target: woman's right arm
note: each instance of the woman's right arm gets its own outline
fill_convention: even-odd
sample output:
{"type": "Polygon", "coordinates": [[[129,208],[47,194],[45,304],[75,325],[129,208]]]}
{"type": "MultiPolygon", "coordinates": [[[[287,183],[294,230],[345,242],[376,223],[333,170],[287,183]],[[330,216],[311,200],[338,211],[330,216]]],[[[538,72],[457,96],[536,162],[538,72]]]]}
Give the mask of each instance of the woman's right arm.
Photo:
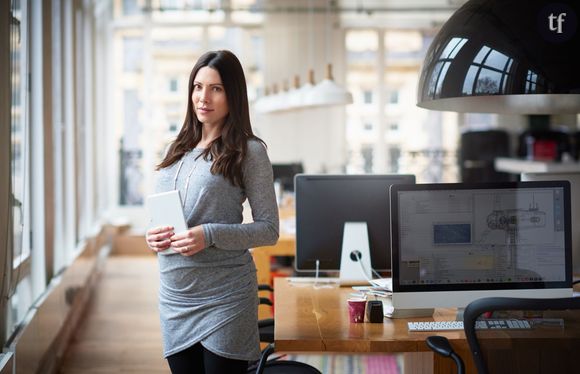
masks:
{"type": "Polygon", "coordinates": [[[146,240],[148,247],[152,250],[156,252],[167,250],[171,245],[171,241],[169,238],[174,235],[174,230],[172,226],[161,226],[149,229],[146,233],[146,240]]]}

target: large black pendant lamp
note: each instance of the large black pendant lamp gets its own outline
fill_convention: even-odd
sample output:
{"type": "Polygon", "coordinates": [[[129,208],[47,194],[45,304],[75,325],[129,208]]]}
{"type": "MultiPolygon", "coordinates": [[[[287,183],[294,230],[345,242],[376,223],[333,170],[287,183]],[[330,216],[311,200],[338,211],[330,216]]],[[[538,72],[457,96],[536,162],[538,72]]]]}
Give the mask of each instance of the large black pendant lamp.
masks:
{"type": "Polygon", "coordinates": [[[543,1],[537,0],[470,0],[454,13],[436,36],[427,53],[420,78],[418,94],[418,106],[428,109],[461,112],[482,112],[512,114],[567,114],[580,113],[580,31],[578,27],[578,18],[580,14],[580,0],[543,1]]]}

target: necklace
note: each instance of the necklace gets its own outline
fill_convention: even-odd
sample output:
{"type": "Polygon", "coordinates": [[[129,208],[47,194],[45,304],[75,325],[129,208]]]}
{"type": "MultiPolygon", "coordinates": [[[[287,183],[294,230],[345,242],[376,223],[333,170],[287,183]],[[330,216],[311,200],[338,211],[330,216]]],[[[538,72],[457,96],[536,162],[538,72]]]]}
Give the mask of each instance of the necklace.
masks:
{"type": "MultiPolygon", "coordinates": [[[[194,163],[189,173],[186,178],[184,197],[182,204],[185,206],[185,205],[187,198],[188,190],[190,179],[197,166],[197,159],[194,159],[194,163]]],[[[177,180],[181,169],[184,162],[184,158],[183,156],[178,165],[178,166],[174,179],[173,189],[177,191],[177,180]]]]}

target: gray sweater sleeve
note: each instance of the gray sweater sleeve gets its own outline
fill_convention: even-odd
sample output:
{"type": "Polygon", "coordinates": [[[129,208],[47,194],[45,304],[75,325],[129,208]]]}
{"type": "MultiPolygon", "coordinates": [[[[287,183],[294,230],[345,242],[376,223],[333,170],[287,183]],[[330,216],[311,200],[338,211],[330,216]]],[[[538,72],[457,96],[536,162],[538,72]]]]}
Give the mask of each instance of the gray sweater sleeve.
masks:
{"type": "Polygon", "coordinates": [[[237,224],[207,223],[203,226],[207,246],[214,246],[221,249],[232,249],[251,248],[275,244],[279,236],[279,217],[273,183],[272,167],[265,148],[259,141],[249,141],[247,154],[243,164],[243,176],[245,192],[252,211],[253,223],[237,224]]]}

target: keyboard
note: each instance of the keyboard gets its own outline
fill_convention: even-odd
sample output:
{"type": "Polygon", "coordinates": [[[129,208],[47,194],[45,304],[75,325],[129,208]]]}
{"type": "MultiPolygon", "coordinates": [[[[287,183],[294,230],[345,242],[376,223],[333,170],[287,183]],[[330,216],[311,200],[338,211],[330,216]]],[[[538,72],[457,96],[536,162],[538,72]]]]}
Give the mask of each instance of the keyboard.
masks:
{"type": "MultiPolygon", "coordinates": [[[[488,319],[484,320],[477,320],[475,327],[477,329],[531,329],[532,327],[529,321],[517,319],[488,319]]],[[[428,321],[426,322],[408,322],[408,331],[440,331],[463,330],[463,321],[428,321]]]]}

